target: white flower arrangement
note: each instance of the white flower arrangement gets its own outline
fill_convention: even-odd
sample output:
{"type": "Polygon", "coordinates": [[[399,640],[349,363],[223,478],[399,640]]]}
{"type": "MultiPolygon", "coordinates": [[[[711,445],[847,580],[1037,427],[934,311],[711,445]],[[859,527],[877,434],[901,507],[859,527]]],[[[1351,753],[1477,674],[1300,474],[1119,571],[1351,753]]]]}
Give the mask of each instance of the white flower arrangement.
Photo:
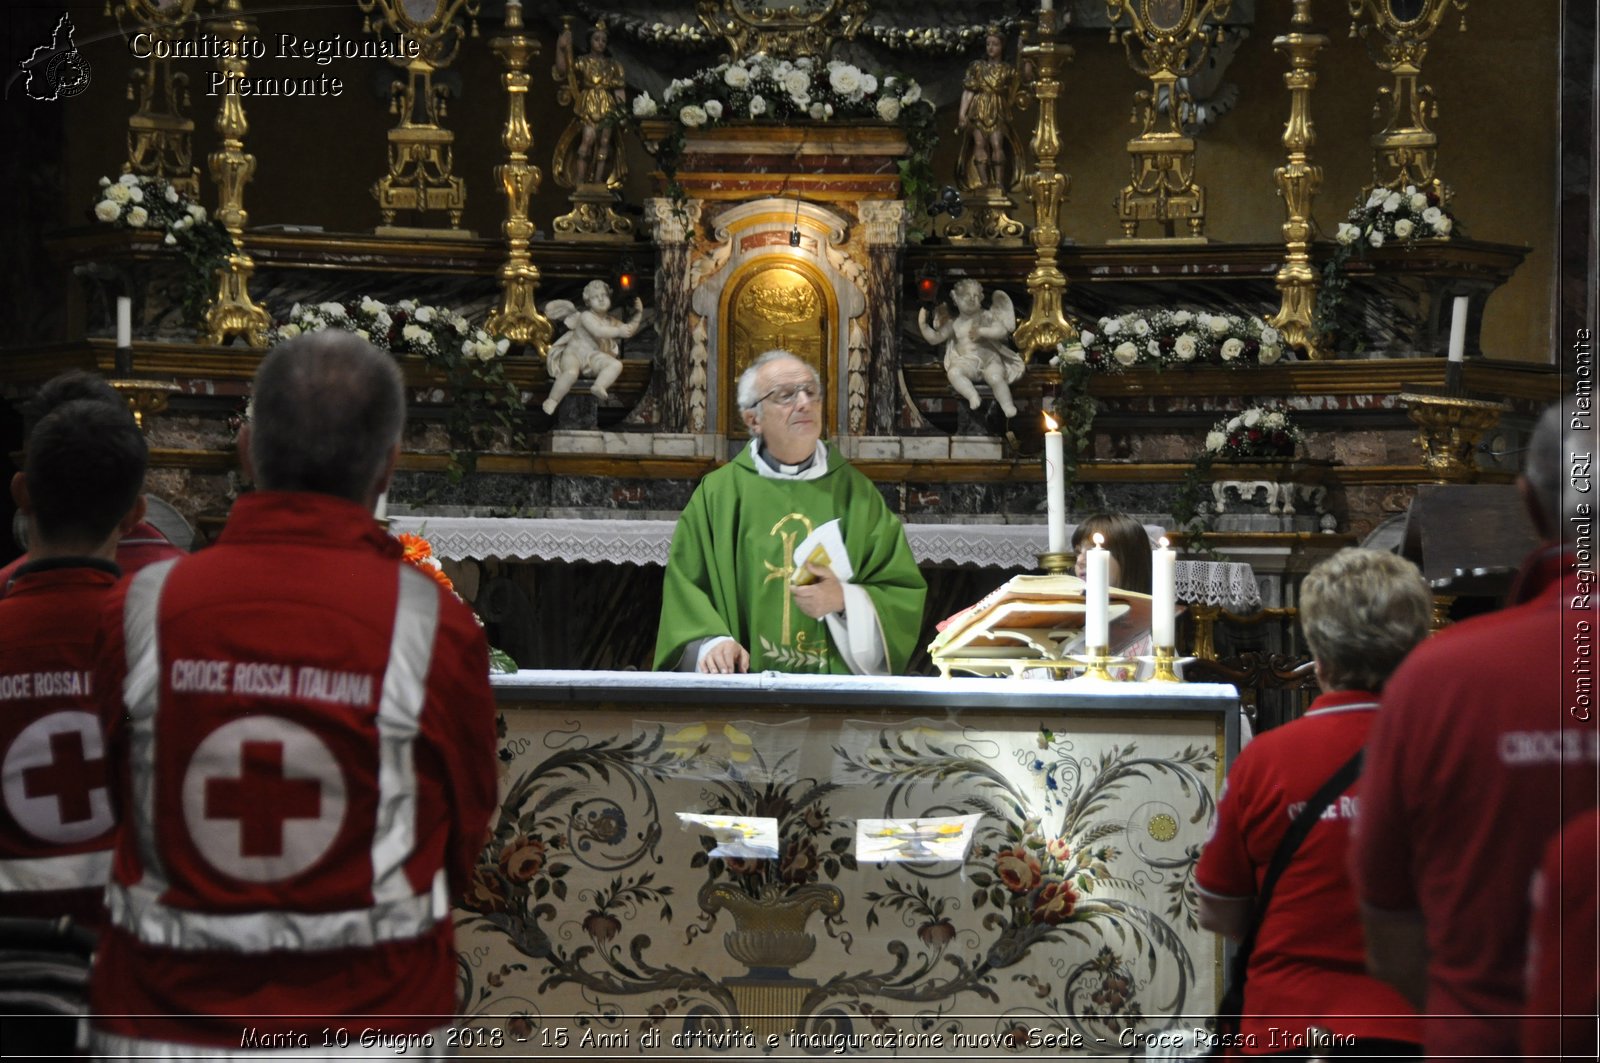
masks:
{"type": "Polygon", "coordinates": [[[1204,445],[1204,453],[1212,459],[1237,460],[1292,456],[1303,439],[1302,431],[1292,422],[1286,409],[1277,405],[1255,405],[1231,416],[1220,419],[1207,434],[1204,445]]]}
{"type": "Polygon", "coordinates": [[[1450,239],[1456,220],[1445,208],[1436,192],[1419,190],[1415,185],[1407,185],[1399,191],[1383,187],[1374,188],[1364,202],[1353,208],[1336,230],[1335,239],[1341,245],[1354,248],[1365,247],[1378,248],[1395,241],[1409,244],[1421,239],[1450,239]]]}
{"type": "Polygon", "coordinates": [[[1238,368],[1273,364],[1292,356],[1279,332],[1261,319],[1230,314],[1182,309],[1139,312],[1100,318],[1095,329],[1084,329],[1075,342],[1060,344],[1052,362],[1059,367],[1085,366],[1093,371],[1116,372],[1143,364],[1160,367],[1210,364],[1238,368]]]}
{"type": "Polygon", "coordinates": [[[305,333],[332,328],[354,332],[378,348],[399,355],[412,354],[449,365],[474,362],[485,365],[497,362],[509,349],[509,339],[496,339],[453,311],[403,300],[391,306],[367,295],[346,303],[327,302],[311,305],[295,303],[286,320],[274,327],[269,338],[274,343],[305,333]]]}
{"type": "Polygon", "coordinates": [[[130,174],[98,179],[98,198],[89,210],[96,222],[137,231],[160,234],[162,245],[175,248],[189,265],[188,275],[181,282],[180,294],[186,316],[192,324],[199,322],[214,291],[216,271],[234,250],[232,237],[223,226],[208,216],[206,209],[161,177],[130,174]]]}

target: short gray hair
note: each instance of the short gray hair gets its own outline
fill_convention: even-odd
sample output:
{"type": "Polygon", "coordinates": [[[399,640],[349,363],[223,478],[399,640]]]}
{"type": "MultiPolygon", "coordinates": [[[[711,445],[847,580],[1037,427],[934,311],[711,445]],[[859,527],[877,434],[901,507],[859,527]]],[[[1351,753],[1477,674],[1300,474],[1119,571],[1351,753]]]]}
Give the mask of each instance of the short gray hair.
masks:
{"type": "Polygon", "coordinates": [[[354,501],[364,501],[383,471],[388,454],[401,438],[406,413],[403,377],[393,358],[354,334],[343,330],[325,330],[301,335],[278,345],[263,359],[252,386],[251,455],[259,488],[323,493],[354,501]]]}
{"type": "Polygon", "coordinates": [[[1564,528],[1579,516],[1578,505],[1591,500],[1592,492],[1577,490],[1572,479],[1571,458],[1581,454],[1593,458],[1595,449],[1595,416],[1591,410],[1579,407],[1575,399],[1570,397],[1549,406],[1543,413],[1529,438],[1527,459],[1521,474],[1530,488],[1544,523],[1543,532],[1552,539],[1560,539],[1564,528]]]}
{"type": "Polygon", "coordinates": [[[754,412],[757,422],[761,420],[760,401],[763,396],[758,391],[758,378],[762,368],[781,359],[788,358],[800,363],[809,370],[819,390],[821,385],[820,376],[816,369],[793,352],[783,349],[773,349],[764,352],[755,358],[739,376],[736,387],[736,400],[740,410],[754,412]]]}
{"type": "Polygon", "coordinates": [[[1300,587],[1300,619],[1308,646],[1321,667],[1322,678],[1329,689],[1379,691],[1411,650],[1429,634],[1432,614],[1431,595],[1415,564],[1394,554],[1370,549],[1347,548],[1314,566],[1300,587]]]}

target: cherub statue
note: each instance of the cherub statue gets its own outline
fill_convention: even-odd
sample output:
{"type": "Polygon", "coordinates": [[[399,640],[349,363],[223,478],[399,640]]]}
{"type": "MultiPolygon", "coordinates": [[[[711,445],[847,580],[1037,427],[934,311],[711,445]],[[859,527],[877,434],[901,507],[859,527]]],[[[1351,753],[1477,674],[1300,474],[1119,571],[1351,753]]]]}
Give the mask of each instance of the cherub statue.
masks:
{"type": "Polygon", "coordinates": [[[603,400],[609,398],[608,389],[624,368],[620,357],[620,340],[630,338],[640,330],[644,321],[643,301],[636,298],[634,318],[625,322],[610,314],[611,288],[604,280],[593,280],[585,286],[582,295],[587,308],[581,310],[568,300],[553,300],[545,306],[544,313],[551,321],[564,323],[568,329],[547,351],[547,371],[552,379],[551,392],[541,407],[547,415],[552,415],[580,376],[595,378],[590,393],[603,400]]]}
{"type": "Polygon", "coordinates": [[[558,37],[552,74],[559,86],[558,101],[573,107],[573,119],[558,139],[554,155],[554,177],[559,186],[576,188],[591,183],[617,188],[626,176],[624,158],[617,134],[619,127],[612,115],[621,113],[626,99],[626,83],[623,65],[607,53],[608,32],[603,20],[589,33],[590,51],[575,57],[570,24],[558,37]]]}
{"type": "Polygon", "coordinates": [[[930,344],[945,343],[943,363],[950,385],[976,409],[981,405],[981,398],[973,382],[979,380],[988,384],[1006,417],[1014,417],[1017,412],[1009,386],[1024,372],[1024,359],[1008,343],[1017,323],[1011,298],[1001,289],[993,293],[988,311],[983,308],[983,289],[977,280],[966,278],[956,283],[950,294],[959,314],[952,321],[943,305],[936,307],[931,328],[926,307],[919,312],[918,324],[923,338],[930,344]]]}

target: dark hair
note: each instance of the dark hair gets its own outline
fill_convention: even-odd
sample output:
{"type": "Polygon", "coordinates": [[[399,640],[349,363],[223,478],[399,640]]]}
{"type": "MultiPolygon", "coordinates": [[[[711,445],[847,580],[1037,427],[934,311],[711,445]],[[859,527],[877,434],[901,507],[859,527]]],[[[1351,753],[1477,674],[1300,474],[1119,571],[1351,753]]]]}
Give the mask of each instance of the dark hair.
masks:
{"type": "Polygon", "coordinates": [[[1075,527],[1071,545],[1075,552],[1079,550],[1080,544],[1091,543],[1093,535],[1098,532],[1104,537],[1103,545],[1118,563],[1120,570],[1118,585],[1121,589],[1147,594],[1152,591],[1152,568],[1150,539],[1142,525],[1127,514],[1113,512],[1098,512],[1086,518],[1075,527]]]}
{"type": "Polygon", "coordinates": [[[326,330],[302,335],[276,346],[262,361],[252,386],[251,451],[258,486],[264,489],[321,493],[362,502],[381,474],[390,449],[399,441],[406,417],[403,379],[394,359],[351,332],[326,330]]]}
{"type": "Polygon", "coordinates": [[[79,400],[88,400],[101,402],[125,409],[124,400],[114,388],[97,374],[83,370],[70,370],[52,378],[41,385],[25,406],[30,423],[35,424],[54,409],[68,402],[79,400]]]}
{"type": "Polygon", "coordinates": [[[75,399],[58,405],[41,419],[28,437],[24,473],[39,538],[55,544],[93,546],[105,541],[136,502],[142,490],[147,461],[147,443],[128,409],[119,401],[115,406],[96,399],[75,399]]]}

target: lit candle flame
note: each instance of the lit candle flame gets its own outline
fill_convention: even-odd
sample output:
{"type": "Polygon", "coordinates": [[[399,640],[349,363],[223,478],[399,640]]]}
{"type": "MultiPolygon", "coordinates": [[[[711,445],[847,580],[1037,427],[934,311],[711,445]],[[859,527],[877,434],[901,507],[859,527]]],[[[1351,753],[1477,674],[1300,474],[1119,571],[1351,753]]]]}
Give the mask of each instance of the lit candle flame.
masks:
{"type": "Polygon", "coordinates": [[[1166,550],[1170,545],[1169,540],[1165,536],[1159,537],[1159,547],[1166,550]]]}
{"type": "Polygon", "coordinates": [[[1054,432],[1059,430],[1059,423],[1048,413],[1044,413],[1043,416],[1047,432],[1054,432]]]}
{"type": "Polygon", "coordinates": [[[1099,549],[1103,547],[1104,541],[1104,537],[1102,533],[1096,532],[1093,537],[1094,548],[1099,549]]]}

